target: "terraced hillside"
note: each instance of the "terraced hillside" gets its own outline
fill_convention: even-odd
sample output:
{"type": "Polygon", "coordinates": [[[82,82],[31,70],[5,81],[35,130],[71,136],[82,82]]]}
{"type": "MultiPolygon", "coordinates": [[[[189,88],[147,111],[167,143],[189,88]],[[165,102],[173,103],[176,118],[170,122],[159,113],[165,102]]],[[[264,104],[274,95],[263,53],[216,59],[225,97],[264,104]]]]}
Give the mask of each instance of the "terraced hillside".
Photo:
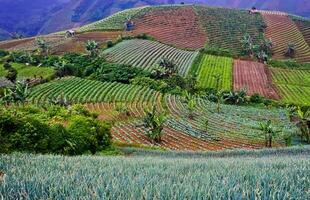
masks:
{"type": "Polygon", "coordinates": [[[274,68],[269,69],[271,70],[273,81],[278,89],[280,93],[283,98],[283,101],[287,103],[291,103],[303,105],[310,105],[310,70],[294,70],[288,69],[274,68]]]}
{"type": "Polygon", "coordinates": [[[134,20],[135,24],[134,34],[145,33],[153,37],[157,40],[166,44],[172,45],[179,48],[193,49],[195,50],[203,47],[206,42],[207,38],[206,34],[203,31],[198,18],[192,6],[181,7],[177,7],[167,6],[165,7],[155,7],[150,11],[139,17],[134,20]]]}
{"type": "Polygon", "coordinates": [[[242,37],[247,33],[251,35],[255,42],[259,39],[259,34],[262,33],[262,29],[265,24],[262,18],[259,14],[251,15],[246,11],[221,8],[216,8],[200,6],[195,6],[196,11],[203,26],[207,34],[208,39],[207,44],[213,46],[229,49],[236,54],[240,53],[242,47],[241,42],[242,37]]]}
{"type": "Polygon", "coordinates": [[[267,38],[271,39],[273,46],[273,53],[274,51],[273,59],[287,59],[290,57],[285,56],[289,44],[293,44],[295,46],[296,54],[294,57],[297,61],[302,62],[310,62],[310,48],[302,34],[299,30],[295,24],[287,15],[268,13],[261,13],[267,25],[266,34],[267,38]]]}
{"type": "MultiPolygon", "coordinates": [[[[195,117],[189,120],[187,107],[182,98],[175,96],[166,96],[164,99],[166,106],[162,106],[159,100],[156,104],[161,110],[166,107],[170,117],[165,126],[163,140],[160,146],[164,148],[178,150],[214,150],[238,148],[260,148],[264,146],[264,137],[258,128],[258,121],[271,119],[278,129],[288,131],[295,131],[294,127],[285,116],[285,111],[280,109],[273,109],[269,110],[245,107],[228,106],[223,106],[222,111],[219,115],[215,112],[216,108],[215,104],[206,101],[202,99],[197,99],[196,102],[197,105],[194,112],[195,117]],[[209,122],[208,130],[205,130],[203,124],[207,119],[209,122]]],[[[145,135],[146,131],[141,124],[140,120],[144,115],[143,107],[148,107],[147,104],[141,105],[138,103],[131,103],[127,106],[129,113],[137,119],[125,120],[116,111],[112,112],[106,108],[115,108],[118,104],[88,104],[87,107],[94,111],[99,112],[103,117],[116,120],[118,122],[113,128],[112,134],[115,141],[122,143],[139,144],[148,146],[152,144],[145,135]]],[[[279,136],[274,143],[275,146],[283,146],[283,140],[279,136]]]]}
{"type": "Polygon", "coordinates": [[[246,89],[248,95],[252,95],[256,93],[257,93],[263,96],[274,99],[278,99],[280,98],[275,87],[274,88],[270,74],[267,67],[263,64],[251,61],[234,60],[233,84],[233,88],[237,91],[237,90],[246,89]]]}
{"type": "Polygon", "coordinates": [[[185,77],[188,73],[192,63],[198,53],[198,52],[182,50],[171,47],[154,41],[142,40],[134,39],[136,40],[130,40],[124,41],[118,44],[114,47],[108,49],[103,52],[109,60],[119,63],[124,64],[128,64],[136,67],[140,67],[147,70],[151,70],[158,65],[159,60],[162,58],[167,58],[174,61],[177,65],[179,74],[185,77]]]}
{"type": "Polygon", "coordinates": [[[62,95],[68,100],[75,103],[103,102],[116,102],[147,101],[153,101],[160,96],[160,94],[150,89],[137,86],[118,83],[111,83],[107,82],[103,83],[99,81],[95,81],[78,78],[68,77],[69,78],[64,78],[37,86],[33,90],[30,97],[30,101],[37,103],[46,103],[52,100],[56,100],[58,98],[62,95]]]}
{"type": "Polygon", "coordinates": [[[308,19],[301,18],[297,17],[291,17],[293,21],[294,21],[298,28],[300,30],[304,37],[309,47],[310,45],[310,20],[308,19]]]}

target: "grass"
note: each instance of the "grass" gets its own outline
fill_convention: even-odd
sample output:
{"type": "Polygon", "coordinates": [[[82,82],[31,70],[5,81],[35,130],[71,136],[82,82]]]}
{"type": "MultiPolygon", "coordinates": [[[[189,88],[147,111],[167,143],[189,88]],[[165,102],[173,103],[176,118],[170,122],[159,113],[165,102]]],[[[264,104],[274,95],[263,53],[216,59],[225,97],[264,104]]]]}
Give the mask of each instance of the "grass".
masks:
{"type": "Polygon", "coordinates": [[[221,75],[221,80],[219,84],[219,88],[230,91],[231,90],[232,82],[232,70],[233,60],[232,58],[224,57],[209,55],[204,55],[200,63],[196,73],[197,75],[198,86],[202,88],[216,88],[216,80],[214,76],[218,74],[221,75]]]}
{"type": "MultiPolygon", "coordinates": [[[[13,63],[12,66],[16,69],[18,73],[18,77],[16,78],[21,79],[32,78],[36,75],[39,78],[41,75],[43,78],[47,78],[53,75],[55,71],[54,70],[54,69],[47,67],[46,67],[26,66],[25,64],[17,63],[13,63]]],[[[0,66],[0,76],[5,76],[7,72],[3,67],[2,63],[0,66]]]]}
{"type": "Polygon", "coordinates": [[[270,155],[259,157],[249,157],[211,158],[190,158],[186,157],[172,158],[167,158],[163,156],[149,157],[151,156],[126,157],[122,156],[112,157],[87,156],[69,157],[46,155],[37,155],[15,154],[13,155],[0,155],[0,170],[8,175],[0,188],[0,198],[7,199],[75,199],[79,198],[86,199],[309,199],[310,175],[310,159],[309,154],[285,155],[270,155]]]}

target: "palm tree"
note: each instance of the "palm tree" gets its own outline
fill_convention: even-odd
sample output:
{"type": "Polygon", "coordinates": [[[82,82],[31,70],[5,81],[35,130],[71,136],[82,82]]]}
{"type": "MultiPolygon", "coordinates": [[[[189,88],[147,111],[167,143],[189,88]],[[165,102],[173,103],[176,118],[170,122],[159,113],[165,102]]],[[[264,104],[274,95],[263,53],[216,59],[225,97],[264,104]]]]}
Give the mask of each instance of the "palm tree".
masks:
{"type": "Polygon", "coordinates": [[[148,129],[147,135],[153,142],[157,143],[161,143],[161,139],[163,134],[164,123],[166,122],[167,118],[165,112],[157,113],[155,105],[152,110],[153,111],[146,111],[146,116],[143,121],[143,126],[147,129],[148,129]]]}
{"type": "Polygon", "coordinates": [[[86,43],[85,47],[87,52],[88,52],[91,57],[94,57],[98,55],[99,51],[99,46],[97,42],[93,40],[88,40],[86,43]]]}
{"type": "Polygon", "coordinates": [[[25,103],[30,93],[30,91],[28,89],[28,84],[26,82],[22,81],[18,81],[16,84],[15,93],[14,91],[15,101],[20,102],[23,104],[25,103]]]}
{"type": "Polygon", "coordinates": [[[278,131],[275,131],[271,124],[272,123],[271,120],[266,121],[268,122],[263,123],[261,122],[259,123],[260,129],[264,134],[265,136],[265,146],[271,148],[272,146],[272,142],[273,138],[277,132],[278,131]]]}
{"type": "Polygon", "coordinates": [[[296,52],[296,48],[295,44],[290,43],[289,45],[288,43],[286,54],[284,54],[288,57],[293,58],[294,57],[296,52]]]}
{"type": "Polygon", "coordinates": [[[37,39],[37,44],[39,48],[39,51],[42,55],[47,56],[48,56],[48,52],[49,48],[45,40],[40,38],[37,39]]]}
{"type": "Polygon", "coordinates": [[[165,69],[166,76],[170,77],[172,75],[176,73],[177,73],[177,67],[175,63],[173,62],[175,61],[172,61],[166,58],[162,58],[159,62],[159,66],[165,69]]]}
{"type": "Polygon", "coordinates": [[[297,107],[296,113],[299,119],[299,122],[297,124],[301,131],[301,138],[302,142],[304,139],[304,137],[309,144],[310,142],[310,132],[308,124],[310,120],[310,110],[308,109],[302,109],[301,107],[297,107]]]}

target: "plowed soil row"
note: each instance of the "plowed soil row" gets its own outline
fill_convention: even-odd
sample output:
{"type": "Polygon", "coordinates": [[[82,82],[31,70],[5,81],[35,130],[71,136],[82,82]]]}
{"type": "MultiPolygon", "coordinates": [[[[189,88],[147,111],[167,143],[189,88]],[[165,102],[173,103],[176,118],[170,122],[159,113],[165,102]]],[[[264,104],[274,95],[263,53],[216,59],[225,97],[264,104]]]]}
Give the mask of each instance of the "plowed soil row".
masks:
{"type": "Polygon", "coordinates": [[[252,95],[255,93],[257,93],[263,96],[274,99],[279,99],[280,97],[277,91],[274,86],[273,86],[271,77],[269,72],[265,65],[260,63],[249,61],[236,60],[234,61],[233,80],[234,90],[240,90],[246,88],[247,90],[248,95],[252,95]]]}
{"type": "Polygon", "coordinates": [[[178,9],[174,8],[169,8],[155,9],[149,12],[135,20],[135,26],[134,34],[138,34],[145,33],[153,37],[157,40],[166,44],[172,45],[176,47],[196,50],[203,47],[205,43],[207,38],[205,32],[201,28],[198,18],[195,12],[192,7],[183,7],[178,9]]]}

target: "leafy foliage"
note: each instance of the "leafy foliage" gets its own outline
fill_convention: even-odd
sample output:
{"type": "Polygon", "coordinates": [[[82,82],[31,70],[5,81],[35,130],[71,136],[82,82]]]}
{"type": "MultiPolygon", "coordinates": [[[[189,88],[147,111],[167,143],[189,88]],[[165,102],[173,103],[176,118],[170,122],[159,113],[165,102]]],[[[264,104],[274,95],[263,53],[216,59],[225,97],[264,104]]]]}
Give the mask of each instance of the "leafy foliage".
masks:
{"type": "Polygon", "coordinates": [[[110,125],[98,120],[82,106],[76,105],[67,109],[57,106],[50,106],[43,108],[32,106],[28,106],[22,107],[14,106],[6,108],[0,108],[0,153],[6,153],[16,151],[39,153],[53,153],[71,155],[76,155],[86,153],[88,152],[93,154],[109,146],[111,142],[110,125]]]}

